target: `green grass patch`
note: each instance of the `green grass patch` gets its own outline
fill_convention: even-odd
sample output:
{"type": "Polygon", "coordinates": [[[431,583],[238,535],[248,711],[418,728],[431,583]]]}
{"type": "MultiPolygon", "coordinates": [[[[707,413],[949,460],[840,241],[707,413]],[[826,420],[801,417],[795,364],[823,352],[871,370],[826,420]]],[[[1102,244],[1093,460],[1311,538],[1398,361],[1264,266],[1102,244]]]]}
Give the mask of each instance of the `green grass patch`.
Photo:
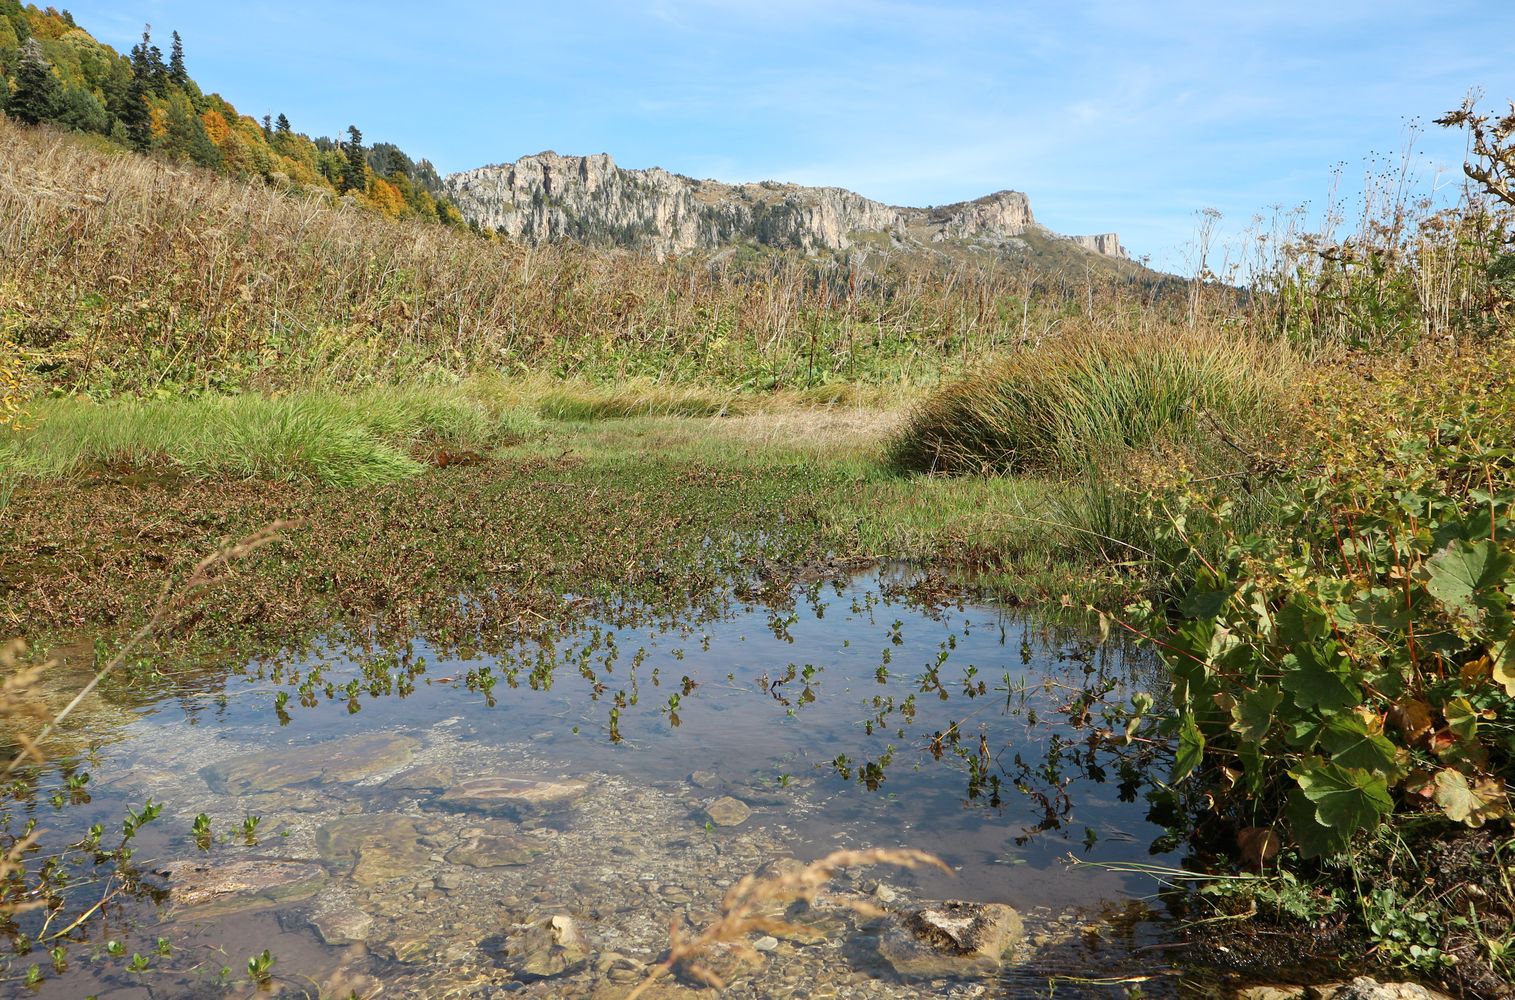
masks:
{"type": "Polygon", "coordinates": [[[0,467],[11,474],[44,480],[62,479],[91,467],[119,465],[173,469],[187,475],[277,479],[356,487],[396,481],[419,473],[425,467],[414,455],[430,447],[481,449],[534,432],[535,420],[514,410],[497,411],[457,389],[416,387],[372,389],[349,396],[306,392],[277,397],[250,395],[179,400],[123,400],[100,403],[71,399],[44,400],[31,407],[23,427],[0,436],[0,467]]]}

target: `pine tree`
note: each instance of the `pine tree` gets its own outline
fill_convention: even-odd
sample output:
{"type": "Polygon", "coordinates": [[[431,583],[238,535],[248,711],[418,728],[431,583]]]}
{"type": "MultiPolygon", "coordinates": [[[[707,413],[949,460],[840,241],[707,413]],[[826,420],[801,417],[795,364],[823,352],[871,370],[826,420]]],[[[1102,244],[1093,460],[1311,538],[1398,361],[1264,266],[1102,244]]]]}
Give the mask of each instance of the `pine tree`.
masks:
{"type": "Polygon", "coordinates": [[[276,129],[279,135],[286,135],[290,133],[291,129],[291,125],[285,114],[281,112],[277,117],[275,121],[276,129]]]}
{"type": "Polygon", "coordinates": [[[341,185],[342,191],[361,190],[366,188],[366,165],[361,132],[356,126],[350,125],[347,130],[348,140],[344,147],[347,163],[347,167],[343,174],[341,185]]]}
{"type": "Polygon", "coordinates": [[[29,38],[23,47],[21,59],[16,72],[16,88],[7,105],[7,110],[10,115],[26,123],[33,124],[54,119],[60,110],[61,84],[44,55],[40,45],[35,38],[29,38]]]}
{"type": "Polygon", "coordinates": [[[266,139],[272,139],[273,129],[272,119],[270,115],[265,114],[261,123],[263,133],[266,139]]]}
{"type": "Polygon", "coordinates": [[[168,71],[170,79],[178,86],[183,87],[188,83],[189,79],[185,65],[182,41],[178,31],[173,31],[172,36],[172,44],[168,71]]]}

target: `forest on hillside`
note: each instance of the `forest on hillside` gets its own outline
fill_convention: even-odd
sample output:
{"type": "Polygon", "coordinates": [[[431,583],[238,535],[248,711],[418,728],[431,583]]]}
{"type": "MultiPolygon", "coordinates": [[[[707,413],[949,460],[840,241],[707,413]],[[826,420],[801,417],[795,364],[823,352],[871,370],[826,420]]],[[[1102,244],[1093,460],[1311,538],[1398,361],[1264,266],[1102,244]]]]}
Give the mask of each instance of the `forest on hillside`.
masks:
{"type": "Polygon", "coordinates": [[[442,193],[441,178],[428,160],[414,159],[389,142],[364,145],[362,131],[350,125],[342,138],[314,137],[295,131],[285,113],[265,114],[261,120],[242,114],[218,93],[206,93],[187,71],[184,42],[174,31],[166,58],[147,25],[140,41],[124,56],[79,27],[68,11],[0,1],[0,111],[27,124],[47,122],[95,137],[110,146],[144,152],[243,178],[259,178],[272,185],[299,190],[323,190],[389,216],[434,219],[448,225],[463,225],[462,216],[442,193]]]}

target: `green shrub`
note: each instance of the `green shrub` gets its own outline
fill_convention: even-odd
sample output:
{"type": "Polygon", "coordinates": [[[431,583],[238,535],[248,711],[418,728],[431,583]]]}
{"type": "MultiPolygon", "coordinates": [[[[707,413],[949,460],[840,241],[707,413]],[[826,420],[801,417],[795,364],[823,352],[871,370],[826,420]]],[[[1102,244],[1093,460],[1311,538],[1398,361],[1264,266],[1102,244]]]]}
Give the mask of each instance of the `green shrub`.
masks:
{"type": "Polygon", "coordinates": [[[1202,531],[1229,539],[1221,558],[1204,560],[1171,619],[1163,619],[1155,638],[1171,677],[1173,716],[1165,724],[1177,747],[1170,806],[1228,824],[1253,848],[1293,844],[1304,858],[1346,854],[1355,835],[1407,816],[1473,828],[1506,821],[1515,769],[1515,369],[1508,348],[1487,359],[1458,359],[1438,373],[1409,369],[1373,398],[1323,413],[1321,467],[1301,480],[1279,531],[1260,535],[1235,531],[1230,504],[1173,506],[1167,532],[1181,542],[1202,531]]]}
{"type": "Polygon", "coordinates": [[[1166,331],[1141,335],[1066,337],[1006,358],[938,391],[919,406],[889,449],[890,464],[902,471],[949,474],[1027,472],[1085,473],[1123,463],[1133,450],[1188,444],[1198,437],[1213,441],[1233,428],[1267,427],[1284,409],[1287,355],[1237,338],[1166,331]]]}

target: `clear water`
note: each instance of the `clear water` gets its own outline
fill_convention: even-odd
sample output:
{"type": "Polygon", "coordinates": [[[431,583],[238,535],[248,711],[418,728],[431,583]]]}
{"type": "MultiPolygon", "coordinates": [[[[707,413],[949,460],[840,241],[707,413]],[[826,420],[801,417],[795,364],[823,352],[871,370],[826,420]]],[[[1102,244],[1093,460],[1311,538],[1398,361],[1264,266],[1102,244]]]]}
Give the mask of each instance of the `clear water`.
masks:
{"type": "MultiPolygon", "coordinates": [[[[464,657],[412,640],[402,648],[349,639],[247,665],[241,674],[200,670],[158,701],[132,706],[100,749],[88,803],[66,807],[49,824],[74,830],[97,821],[117,830],[123,808],[151,799],[165,810],[137,836],[135,863],[147,888],[173,890],[165,865],[188,857],[219,869],[239,860],[287,860],[320,866],[324,880],[315,895],[207,916],[195,907],[122,892],[72,945],[66,971],[55,976],[42,948],[35,955],[49,975],[37,996],[248,996],[247,958],[267,947],[276,958],[272,991],[296,995],[446,995],[623,996],[631,986],[596,970],[532,982],[517,980],[501,950],[511,924],[547,914],[573,914],[598,950],[655,961],[675,916],[700,924],[734,878],[787,856],[809,861],[839,847],[912,847],[936,853],[954,872],[879,870],[850,872],[838,887],[911,903],[947,898],[1011,904],[1027,917],[1028,940],[996,977],[902,981],[876,953],[877,922],[832,917],[824,941],[783,941],[763,968],[732,985],[730,996],[1018,996],[1094,989],[1086,981],[1150,975],[1147,996],[1172,989],[1157,956],[1168,927],[1149,905],[1152,881],[1110,872],[1101,863],[1165,861],[1148,850],[1162,831],[1146,822],[1137,789],[1140,763],[1091,744],[1092,725],[1070,725],[1090,689],[1119,702],[1132,690],[1153,688],[1148,660],[1078,630],[998,607],[933,600],[909,569],[887,569],[800,589],[771,604],[733,601],[713,615],[612,624],[591,618],[549,641],[464,657]],[[444,854],[481,817],[441,805],[442,785],[492,774],[587,781],[588,791],[569,807],[511,821],[541,852],[524,866],[473,868],[451,864],[444,854]],[[420,846],[396,844],[405,873],[358,885],[353,869],[320,853],[320,828],[351,816],[401,817],[431,838],[420,846]],[[272,787],[215,787],[206,769],[267,753],[272,787]],[[375,734],[409,738],[400,758],[347,764],[322,777],[358,738],[375,734]],[[369,918],[356,943],[325,944],[309,918],[324,908],[369,918]],[[705,810],[719,796],[734,796],[752,811],[742,824],[718,826],[705,810]],[[210,817],[213,843],[200,851],[190,830],[197,813],[210,817]],[[122,971],[133,952],[149,960],[147,972],[122,971]],[[290,762],[309,759],[310,780],[289,775],[290,762]],[[259,817],[251,845],[240,831],[247,817],[259,817]],[[170,941],[167,957],[152,951],[160,934],[170,941]]],[[[109,888],[80,877],[68,912],[80,913],[109,888]]]]}

